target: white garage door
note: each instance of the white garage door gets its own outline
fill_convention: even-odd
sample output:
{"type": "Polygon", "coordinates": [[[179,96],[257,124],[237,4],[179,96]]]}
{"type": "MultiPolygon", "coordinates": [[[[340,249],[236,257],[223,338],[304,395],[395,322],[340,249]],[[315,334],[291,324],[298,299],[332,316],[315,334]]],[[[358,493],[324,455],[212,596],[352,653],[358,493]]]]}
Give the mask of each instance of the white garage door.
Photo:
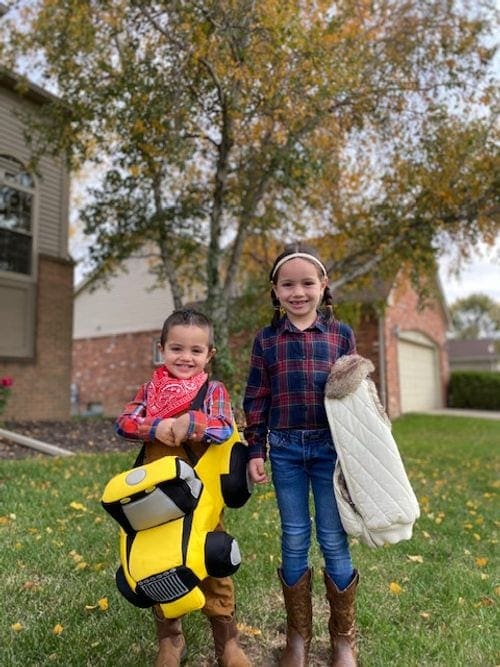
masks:
{"type": "Polygon", "coordinates": [[[439,378],[439,366],[437,350],[432,341],[419,332],[405,332],[400,334],[398,342],[398,357],[400,388],[401,413],[422,411],[442,407],[442,402],[439,378]]]}

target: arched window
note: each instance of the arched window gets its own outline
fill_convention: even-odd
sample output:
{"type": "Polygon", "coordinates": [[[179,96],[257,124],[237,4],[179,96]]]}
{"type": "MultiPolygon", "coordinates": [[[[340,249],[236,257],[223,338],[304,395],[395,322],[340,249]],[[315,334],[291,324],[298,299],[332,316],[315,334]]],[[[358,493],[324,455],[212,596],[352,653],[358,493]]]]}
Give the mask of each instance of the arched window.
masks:
{"type": "Polygon", "coordinates": [[[35,186],[33,178],[26,170],[23,164],[11,156],[0,154],[0,270],[28,275],[32,273],[33,214],[35,186]]]}

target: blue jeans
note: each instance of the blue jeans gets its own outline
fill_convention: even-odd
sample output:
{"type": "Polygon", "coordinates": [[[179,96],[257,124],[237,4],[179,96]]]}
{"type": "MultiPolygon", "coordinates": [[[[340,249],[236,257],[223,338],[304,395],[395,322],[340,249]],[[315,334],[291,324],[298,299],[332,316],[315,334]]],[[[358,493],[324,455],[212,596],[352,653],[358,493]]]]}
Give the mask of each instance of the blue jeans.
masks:
{"type": "Polygon", "coordinates": [[[333,489],[333,473],[337,456],[329,429],[314,430],[270,430],[268,436],[272,474],[282,526],[282,575],[286,585],[293,586],[308,569],[308,554],[311,542],[311,518],[309,506],[309,489],[311,486],[314,499],[316,534],[325,563],[326,572],[341,590],[347,587],[353,577],[353,567],[346,534],[342,526],[333,489]]]}

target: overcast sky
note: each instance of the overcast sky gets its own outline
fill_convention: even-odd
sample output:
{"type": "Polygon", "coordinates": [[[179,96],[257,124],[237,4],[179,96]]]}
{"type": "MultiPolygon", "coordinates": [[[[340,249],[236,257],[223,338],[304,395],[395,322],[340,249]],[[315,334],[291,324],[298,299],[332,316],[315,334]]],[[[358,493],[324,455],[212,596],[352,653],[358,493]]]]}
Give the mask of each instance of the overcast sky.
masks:
{"type": "Polygon", "coordinates": [[[496,301],[500,303],[500,235],[496,246],[488,252],[477,253],[475,259],[464,266],[458,277],[450,275],[449,268],[450,262],[448,258],[444,258],[440,264],[440,277],[448,306],[458,298],[462,298],[474,293],[486,294],[496,301]]]}

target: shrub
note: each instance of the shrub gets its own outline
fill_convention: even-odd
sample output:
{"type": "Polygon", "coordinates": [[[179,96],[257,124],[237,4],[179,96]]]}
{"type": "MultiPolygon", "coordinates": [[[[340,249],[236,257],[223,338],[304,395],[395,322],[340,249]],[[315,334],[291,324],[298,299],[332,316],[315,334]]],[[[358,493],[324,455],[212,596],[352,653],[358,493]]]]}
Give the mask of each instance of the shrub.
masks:
{"type": "Polygon", "coordinates": [[[448,406],[455,408],[467,408],[489,410],[500,410],[500,372],[476,371],[453,371],[451,374],[448,389],[448,406]]]}

